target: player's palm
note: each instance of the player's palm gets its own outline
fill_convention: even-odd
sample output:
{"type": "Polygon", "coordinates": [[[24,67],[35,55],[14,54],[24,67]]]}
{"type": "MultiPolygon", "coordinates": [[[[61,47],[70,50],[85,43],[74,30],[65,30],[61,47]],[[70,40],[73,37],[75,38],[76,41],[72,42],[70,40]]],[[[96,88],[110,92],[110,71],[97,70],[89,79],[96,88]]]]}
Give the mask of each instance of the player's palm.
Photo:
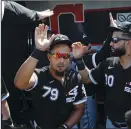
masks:
{"type": "Polygon", "coordinates": [[[42,11],[41,12],[37,12],[38,15],[40,20],[44,20],[43,19],[51,16],[55,13],[49,9],[48,10],[42,11]]]}
{"type": "Polygon", "coordinates": [[[35,28],[35,42],[36,48],[42,51],[43,51],[47,50],[50,46],[51,41],[54,36],[53,34],[49,40],[47,38],[47,32],[48,28],[47,24],[46,26],[43,24],[39,24],[39,26],[35,28]]]}

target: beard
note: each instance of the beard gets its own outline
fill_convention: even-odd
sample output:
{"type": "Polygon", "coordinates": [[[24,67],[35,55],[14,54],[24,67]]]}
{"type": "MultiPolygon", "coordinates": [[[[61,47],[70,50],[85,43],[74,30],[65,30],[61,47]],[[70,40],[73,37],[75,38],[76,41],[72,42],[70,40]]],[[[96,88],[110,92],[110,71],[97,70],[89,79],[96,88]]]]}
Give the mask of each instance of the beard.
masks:
{"type": "Polygon", "coordinates": [[[55,75],[61,77],[63,77],[65,72],[66,71],[60,72],[56,70],[55,71],[55,75]]]}
{"type": "Polygon", "coordinates": [[[112,52],[111,50],[111,56],[121,57],[122,56],[126,54],[126,52],[125,47],[121,47],[123,48],[118,48],[113,50],[112,52]]]}

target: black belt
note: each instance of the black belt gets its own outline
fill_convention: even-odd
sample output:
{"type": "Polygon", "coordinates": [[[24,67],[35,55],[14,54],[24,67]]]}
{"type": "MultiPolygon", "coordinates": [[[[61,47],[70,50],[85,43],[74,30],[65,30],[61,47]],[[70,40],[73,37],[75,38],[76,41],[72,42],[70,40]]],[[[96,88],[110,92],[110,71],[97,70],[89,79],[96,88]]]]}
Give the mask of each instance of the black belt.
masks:
{"type": "Polygon", "coordinates": [[[115,127],[119,128],[123,127],[127,127],[127,124],[125,124],[117,123],[117,122],[112,120],[108,118],[112,123],[115,127]]]}

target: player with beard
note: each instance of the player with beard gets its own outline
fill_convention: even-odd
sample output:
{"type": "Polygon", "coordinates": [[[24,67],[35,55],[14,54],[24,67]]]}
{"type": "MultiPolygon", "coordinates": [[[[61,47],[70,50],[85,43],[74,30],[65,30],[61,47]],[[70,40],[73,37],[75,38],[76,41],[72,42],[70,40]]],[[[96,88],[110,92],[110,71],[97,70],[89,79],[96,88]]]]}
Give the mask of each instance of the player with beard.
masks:
{"type": "Polygon", "coordinates": [[[80,74],[82,78],[83,82],[88,84],[92,82],[95,84],[103,83],[103,85],[105,89],[105,109],[107,117],[106,126],[106,128],[127,128],[127,127],[124,116],[125,112],[131,109],[131,23],[127,22],[125,22],[115,27],[110,27],[112,32],[113,32],[112,39],[110,44],[111,48],[111,53],[113,57],[108,58],[104,61],[103,61],[95,68],[90,70],[86,67],[82,58],[83,54],[83,47],[80,42],[75,43],[72,45],[73,49],[73,55],[76,60],[77,60],[76,63],[80,74]]]}
{"type": "Polygon", "coordinates": [[[36,48],[29,58],[24,62],[18,71],[15,78],[15,86],[20,89],[23,90],[30,91],[32,96],[32,100],[34,109],[34,123],[35,127],[42,129],[60,129],[71,128],[76,124],[77,124],[81,117],[84,110],[84,102],[86,101],[86,97],[84,87],[81,81],[80,76],[77,72],[72,69],[68,70],[68,68],[70,64],[70,57],[71,47],[72,43],[67,36],[59,34],[55,35],[52,35],[50,39],[48,41],[47,36],[47,31],[48,27],[43,25],[44,24],[40,24],[35,30],[35,42],[36,48]],[[48,58],[51,64],[40,69],[36,69],[37,64],[41,58],[42,59],[44,60],[43,56],[43,52],[48,49],[48,58]]]}

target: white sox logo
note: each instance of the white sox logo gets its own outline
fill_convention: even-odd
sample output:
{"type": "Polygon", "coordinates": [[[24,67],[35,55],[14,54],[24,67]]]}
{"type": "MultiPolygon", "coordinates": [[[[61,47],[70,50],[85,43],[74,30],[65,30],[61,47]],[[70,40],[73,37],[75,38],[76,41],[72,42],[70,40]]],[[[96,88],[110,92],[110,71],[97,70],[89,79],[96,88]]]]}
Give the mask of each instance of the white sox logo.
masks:
{"type": "Polygon", "coordinates": [[[131,93],[131,82],[126,82],[126,85],[124,91],[130,93],[131,93]]]}
{"type": "Polygon", "coordinates": [[[74,101],[78,93],[78,85],[76,86],[71,90],[68,92],[66,96],[69,98],[66,98],[66,101],[67,103],[72,102],[74,101]]]}

